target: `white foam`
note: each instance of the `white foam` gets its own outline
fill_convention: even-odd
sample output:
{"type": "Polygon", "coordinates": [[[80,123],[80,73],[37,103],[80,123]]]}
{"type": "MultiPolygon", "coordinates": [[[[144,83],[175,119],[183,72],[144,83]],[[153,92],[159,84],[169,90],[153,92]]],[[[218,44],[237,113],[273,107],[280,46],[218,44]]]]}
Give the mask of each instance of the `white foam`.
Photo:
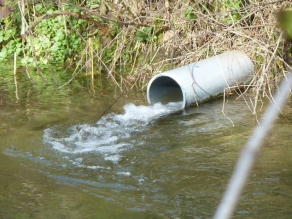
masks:
{"type": "Polygon", "coordinates": [[[55,150],[64,153],[71,154],[94,153],[102,154],[104,160],[109,160],[116,163],[120,158],[120,152],[131,147],[131,143],[127,142],[133,132],[142,132],[151,121],[181,109],[182,103],[171,103],[164,105],[158,103],[152,106],[136,106],[133,104],[127,104],[124,106],[125,114],[119,114],[111,113],[101,118],[97,123],[92,125],[86,124],[76,125],[62,132],[58,127],[49,128],[44,131],[43,138],[43,142],[50,145],[55,150]]]}

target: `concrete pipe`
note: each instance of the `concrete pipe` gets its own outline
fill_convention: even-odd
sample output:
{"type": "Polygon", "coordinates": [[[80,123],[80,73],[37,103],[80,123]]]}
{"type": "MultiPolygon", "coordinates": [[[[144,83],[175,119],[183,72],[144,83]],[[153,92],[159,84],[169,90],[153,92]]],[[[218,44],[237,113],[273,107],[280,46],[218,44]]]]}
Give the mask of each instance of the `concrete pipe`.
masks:
{"type": "Polygon", "coordinates": [[[171,102],[182,102],[182,109],[194,103],[199,103],[206,100],[223,93],[225,88],[231,88],[247,82],[252,79],[254,69],[253,64],[247,55],[239,51],[229,51],[216,56],[181,67],[155,75],[150,81],[147,87],[147,99],[149,104],[154,104],[160,102],[164,104],[171,102]]]}

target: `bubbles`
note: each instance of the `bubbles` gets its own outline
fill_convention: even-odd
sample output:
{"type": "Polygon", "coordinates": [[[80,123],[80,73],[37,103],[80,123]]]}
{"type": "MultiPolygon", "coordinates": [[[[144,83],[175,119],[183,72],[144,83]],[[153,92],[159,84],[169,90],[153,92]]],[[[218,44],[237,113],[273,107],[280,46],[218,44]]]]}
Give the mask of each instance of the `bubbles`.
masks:
{"type": "Polygon", "coordinates": [[[59,127],[48,128],[44,130],[43,139],[43,143],[50,145],[52,149],[62,153],[78,155],[78,154],[91,153],[97,153],[103,156],[103,159],[114,162],[118,162],[121,156],[120,153],[132,147],[135,143],[130,137],[135,133],[140,133],[147,128],[147,125],[156,119],[174,112],[180,110],[182,105],[180,101],[177,103],[171,103],[164,105],[158,103],[152,106],[136,106],[133,104],[127,104],[124,106],[125,114],[119,114],[111,113],[101,118],[97,123],[92,125],[88,124],[81,124],[73,126],[66,130],[63,130],[59,127]]]}

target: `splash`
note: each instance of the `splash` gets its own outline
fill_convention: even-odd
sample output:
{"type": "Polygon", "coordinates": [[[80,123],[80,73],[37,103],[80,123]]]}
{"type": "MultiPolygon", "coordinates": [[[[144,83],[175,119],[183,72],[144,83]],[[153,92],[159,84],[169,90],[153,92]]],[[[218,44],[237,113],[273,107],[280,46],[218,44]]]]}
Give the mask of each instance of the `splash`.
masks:
{"type": "Polygon", "coordinates": [[[55,150],[63,153],[70,154],[97,153],[101,154],[105,160],[110,160],[116,163],[120,158],[120,152],[132,147],[134,143],[131,139],[131,135],[139,133],[146,129],[148,124],[159,118],[168,115],[181,109],[181,101],[176,103],[169,103],[165,105],[158,103],[152,106],[136,106],[133,104],[127,104],[124,106],[125,114],[119,114],[111,113],[101,118],[97,123],[92,125],[88,124],[84,124],[76,125],[66,130],[61,130],[56,127],[45,129],[43,136],[43,142],[51,146],[55,150]]]}

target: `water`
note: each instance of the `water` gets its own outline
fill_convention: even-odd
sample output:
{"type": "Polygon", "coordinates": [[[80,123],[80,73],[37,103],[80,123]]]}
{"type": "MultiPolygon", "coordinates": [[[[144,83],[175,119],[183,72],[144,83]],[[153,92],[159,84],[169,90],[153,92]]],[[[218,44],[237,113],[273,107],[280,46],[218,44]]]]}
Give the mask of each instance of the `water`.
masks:
{"type": "MultiPolygon", "coordinates": [[[[84,88],[69,88],[57,92],[52,88],[41,92],[22,87],[18,101],[13,93],[2,84],[0,111],[1,126],[0,135],[0,218],[187,218],[211,218],[220,200],[242,147],[251,133],[256,121],[250,112],[244,100],[230,97],[222,114],[222,99],[181,110],[177,104],[147,106],[144,93],[130,93],[120,98],[115,105],[100,118],[109,106],[120,95],[113,89],[107,89],[107,94],[100,91],[96,97],[90,97],[84,88]]],[[[292,195],[291,124],[292,112],[288,103],[284,110],[286,116],[280,116],[268,138],[265,142],[236,210],[234,218],[291,218],[292,195]]]]}
{"type": "MultiPolygon", "coordinates": [[[[119,114],[111,113],[102,117],[93,125],[88,124],[76,125],[66,130],[59,129],[59,127],[44,129],[43,142],[46,144],[51,145],[54,150],[68,154],[79,155],[77,154],[94,153],[101,155],[104,160],[109,160],[117,163],[120,159],[120,152],[134,146],[135,141],[131,140],[131,135],[143,132],[152,121],[159,118],[179,110],[182,103],[178,102],[179,103],[170,103],[166,105],[163,105],[159,103],[152,106],[137,106],[133,104],[127,104],[124,106],[125,114],[119,114]]],[[[81,163],[84,158],[76,158],[73,163],[80,161],[81,163]]],[[[96,168],[93,166],[89,166],[86,168],[96,168]]]]}

